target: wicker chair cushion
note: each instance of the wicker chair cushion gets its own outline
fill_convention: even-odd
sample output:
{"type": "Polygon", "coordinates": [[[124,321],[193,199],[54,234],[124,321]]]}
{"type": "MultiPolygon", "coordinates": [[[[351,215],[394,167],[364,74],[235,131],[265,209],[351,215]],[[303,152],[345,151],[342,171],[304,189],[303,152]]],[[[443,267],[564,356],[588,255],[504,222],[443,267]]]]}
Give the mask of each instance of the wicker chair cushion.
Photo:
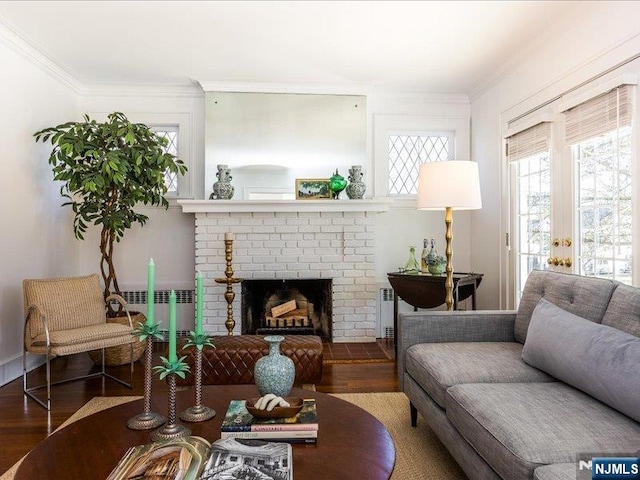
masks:
{"type": "MultiPolygon", "coordinates": [[[[51,347],[51,356],[64,356],[94,350],[98,350],[104,348],[125,345],[135,342],[137,342],[137,338],[129,333],[131,332],[127,330],[126,334],[122,334],[98,340],[92,340],[86,341],[76,344],[69,344],[54,346],[51,347]]],[[[43,344],[36,345],[32,344],[28,351],[33,354],[46,354],[46,346],[43,344]]]]}
{"type": "MultiPolygon", "coordinates": [[[[131,334],[131,329],[127,326],[116,324],[106,324],[96,325],[68,330],[62,330],[50,332],[50,341],[52,347],[59,347],[76,344],[87,343],[105,340],[124,335],[133,338],[131,334]]],[[[32,345],[39,346],[46,345],[46,338],[44,333],[34,339],[32,345]]]]}
{"type": "MultiPolygon", "coordinates": [[[[48,279],[28,279],[23,281],[24,302],[25,314],[31,305],[36,305],[42,309],[47,321],[50,333],[56,331],[73,329],[106,323],[106,313],[104,299],[99,277],[96,273],[88,276],[80,277],[48,279]]],[[[29,327],[28,332],[30,339],[34,339],[45,332],[42,323],[33,312],[29,319],[29,327]]]]}

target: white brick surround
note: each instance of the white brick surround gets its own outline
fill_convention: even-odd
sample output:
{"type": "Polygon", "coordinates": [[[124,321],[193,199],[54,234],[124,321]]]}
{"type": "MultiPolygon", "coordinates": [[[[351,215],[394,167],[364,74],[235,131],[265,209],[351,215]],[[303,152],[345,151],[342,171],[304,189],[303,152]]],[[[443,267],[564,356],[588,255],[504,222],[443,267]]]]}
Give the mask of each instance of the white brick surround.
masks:
{"type": "MultiPolygon", "coordinates": [[[[375,342],[376,330],[376,291],[374,249],[374,217],[378,211],[386,211],[386,205],[379,204],[373,208],[361,208],[357,211],[338,211],[336,203],[329,208],[319,208],[326,211],[292,211],[288,208],[277,208],[269,212],[243,211],[225,212],[221,205],[198,212],[201,201],[181,201],[183,211],[195,213],[196,230],[195,255],[196,269],[202,272],[205,278],[204,319],[206,330],[215,334],[226,334],[225,325],[227,305],[223,295],[227,286],[214,283],[214,279],[225,276],[224,236],[227,231],[234,234],[233,255],[234,277],[246,279],[308,279],[315,278],[332,279],[333,297],[333,322],[332,333],[334,342],[375,342]]],[[[240,285],[236,283],[234,306],[235,333],[240,334],[240,285]]]]}

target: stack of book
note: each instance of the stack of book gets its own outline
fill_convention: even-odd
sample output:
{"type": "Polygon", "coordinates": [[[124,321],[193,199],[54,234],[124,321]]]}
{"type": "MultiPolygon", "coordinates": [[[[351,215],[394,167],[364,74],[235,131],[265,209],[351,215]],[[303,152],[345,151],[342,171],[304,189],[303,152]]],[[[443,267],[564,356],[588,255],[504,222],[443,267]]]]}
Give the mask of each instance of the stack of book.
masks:
{"type": "Polygon", "coordinates": [[[251,415],[246,408],[246,400],[231,400],[221,427],[221,438],[254,439],[277,442],[315,444],[318,436],[318,425],[316,405],[315,399],[304,399],[302,409],[296,416],[287,418],[260,419],[251,415]]]}

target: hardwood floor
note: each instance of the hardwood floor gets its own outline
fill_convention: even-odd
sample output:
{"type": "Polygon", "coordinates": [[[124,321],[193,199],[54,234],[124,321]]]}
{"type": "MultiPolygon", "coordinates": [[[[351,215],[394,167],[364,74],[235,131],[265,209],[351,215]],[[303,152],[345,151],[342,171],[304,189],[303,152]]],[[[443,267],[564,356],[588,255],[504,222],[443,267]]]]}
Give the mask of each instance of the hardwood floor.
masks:
{"type": "MultiPolygon", "coordinates": [[[[108,379],[97,378],[73,382],[52,387],[52,409],[50,414],[33,400],[25,398],[22,392],[22,377],[0,388],[0,470],[0,474],[4,472],[38,443],[65,421],[84,404],[95,396],[118,396],[143,395],[143,370],[140,363],[136,363],[134,370],[134,388],[130,389],[108,379]]],[[[363,363],[324,364],[322,382],[316,386],[317,390],[327,393],[381,392],[398,391],[398,385],[395,362],[363,363]]],[[[52,362],[54,380],[90,372],[94,366],[86,354],[57,358],[52,362]]],[[[109,368],[110,373],[128,380],[128,366],[109,368]]],[[[30,374],[30,383],[44,381],[44,371],[42,367],[30,374]]],[[[154,377],[152,392],[166,391],[166,383],[154,377]]],[[[160,352],[154,352],[155,357],[159,357],[160,352]]]]}

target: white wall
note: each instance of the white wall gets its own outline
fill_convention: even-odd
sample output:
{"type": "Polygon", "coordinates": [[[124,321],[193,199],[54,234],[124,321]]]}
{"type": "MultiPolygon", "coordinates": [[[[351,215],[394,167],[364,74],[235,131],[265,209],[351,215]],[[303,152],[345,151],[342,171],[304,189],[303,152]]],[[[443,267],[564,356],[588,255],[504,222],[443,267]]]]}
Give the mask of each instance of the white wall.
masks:
{"type": "Polygon", "coordinates": [[[22,332],[24,320],[21,281],[26,278],[40,278],[73,275],[77,273],[77,243],[73,235],[70,209],[60,208],[59,185],[54,184],[47,160],[50,147],[35,143],[33,135],[35,131],[79,117],[79,95],[53,66],[36,61],[27,47],[5,30],[0,30],[0,62],[3,72],[0,78],[0,129],[3,133],[3,140],[0,144],[0,158],[4,180],[0,189],[0,221],[2,228],[0,241],[0,386],[22,374],[22,332]]]}
{"type": "Polygon", "coordinates": [[[547,38],[535,48],[527,53],[527,58],[512,66],[506,75],[480,93],[472,97],[471,109],[472,123],[472,158],[479,162],[483,197],[483,209],[472,214],[472,237],[471,252],[474,268],[485,273],[483,285],[479,290],[479,308],[498,308],[507,305],[505,290],[508,280],[505,259],[505,227],[503,213],[505,191],[502,179],[505,172],[501,169],[502,155],[502,136],[501,125],[508,120],[552,98],[640,52],[640,30],[637,19],[640,14],[640,3],[634,2],[595,3],[586,6],[577,17],[571,18],[571,24],[547,38]]]}

